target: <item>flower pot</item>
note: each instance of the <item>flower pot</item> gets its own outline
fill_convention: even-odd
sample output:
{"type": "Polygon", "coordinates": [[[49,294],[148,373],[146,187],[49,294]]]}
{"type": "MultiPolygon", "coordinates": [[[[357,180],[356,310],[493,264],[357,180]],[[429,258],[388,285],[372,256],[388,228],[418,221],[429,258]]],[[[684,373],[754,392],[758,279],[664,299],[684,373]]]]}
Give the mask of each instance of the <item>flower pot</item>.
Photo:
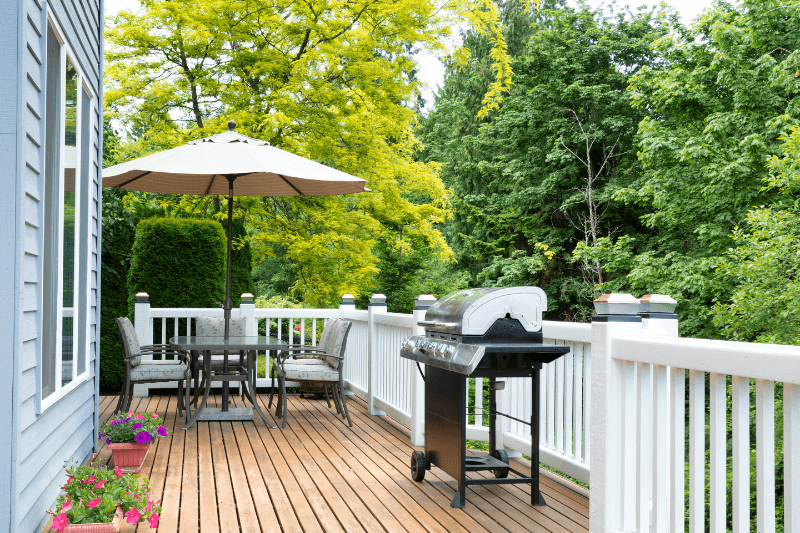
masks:
{"type": "Polygon", "coordinates": [[[114,465],[120,468],[139,468],[143,463],[149,448],[149,444],[129,443],[111,443],[107,445],[112,452],[114,465]]]}
{"type": "Polygon", "coordinates": [[[112,522],[104,523],[74,524],[68,524],[63,528],[64,533],[117,533],[124,518],[122,509],[118,508],[116,513],[112,522]]]}

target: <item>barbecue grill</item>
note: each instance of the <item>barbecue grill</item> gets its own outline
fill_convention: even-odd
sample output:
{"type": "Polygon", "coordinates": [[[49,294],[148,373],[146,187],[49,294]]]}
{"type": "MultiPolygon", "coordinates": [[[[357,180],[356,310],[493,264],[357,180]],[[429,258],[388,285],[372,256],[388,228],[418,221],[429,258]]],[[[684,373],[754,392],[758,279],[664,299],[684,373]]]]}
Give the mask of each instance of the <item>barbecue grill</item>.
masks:
{"type": "Polygon", "coordinates": [[[550,362],[569,351],[569,347],[542,344],[542,314],[546,307],[546,295],[538,287],[516,287],[511,288],[481,288],[458,291],[439,300],[428,309],[425,321],[418,323],[425,328],[425,336],[412,336],[403,342],[400,352],[401,357],[425,364],[425,450],[412,452],[411,471],[414,480],[422,481],[426,471],[434,464],[458,481],[458,490],[450,506],[460,508],[465,506],[466,485],[526,483],[531,484],[531,500],[533,505],[546,505],[539,489],[539,376],[542,364],[550,362]],[[466,455],[467,377],[488,378],[490,398],[489,413],[489,454],[466,455]],[[504,416],[531,426],[531,477],[510,466],[507,454],[495,447],[496,416],[504,416]],[[532,415],[530,421],[521,420],[496,411],[496,391],[504,388],[505,383],[497,378],[523,377],[532,379],[532,415]],[[496,478],[466,479],[466,472],[491,470],[496,478]],[[511,471],[516,477],[508,478],[511,471]]]}

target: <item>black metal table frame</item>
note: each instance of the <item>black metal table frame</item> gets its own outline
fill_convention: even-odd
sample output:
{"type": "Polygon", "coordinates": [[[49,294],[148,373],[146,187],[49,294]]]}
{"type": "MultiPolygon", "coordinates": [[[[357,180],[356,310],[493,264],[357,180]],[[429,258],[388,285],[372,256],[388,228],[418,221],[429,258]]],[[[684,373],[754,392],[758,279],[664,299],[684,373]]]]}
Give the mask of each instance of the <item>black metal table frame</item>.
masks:
{"type": "MultiPolygon", "coordinates": [[[[198,376],[198,360],[202,352],[202,370],[206,377],[202,400],[196,408],[194,416],[191,416],[191,387],[187,385],[185,395],[187,414],[187,422],[184,429],[188,430],[197,420],[225,420],[228,409],[228,390],[230,381],[238,381],[243,388],[244,393],[264,422],[271,428],[277,427],[270,422],[258,405],[256,394],[256,371],[257,353],[259,349],[267,351],[286,349],[287,345],[281,342],[269,344],[242,342],[241,339],[253,338],[274,340],[270,337],[235,337],[227,340],[220,338],[221,342],[210,342],[197,344],[193,342],[180,342],[181,339],[203,339],[203,337],[172,337],[169,343],[173,349],[187,351],[192,355],[192,378],[197,384],[198,376]],[[222,407],[219,413],[211,416],[203,417],[210,392],[212,381],[223,381],[223,390],[222,407]],[[228,353],[238,351],[245,362],[245,369],[243,373],[239,371],[231,374],[228,370],[228,353]],[[212,351],[223,351],[224,357],[223,370],[220,374],[212,370],[212,351]]],[[[229,415],[228,420],[246,420],[239,412],[229,415]]]]}

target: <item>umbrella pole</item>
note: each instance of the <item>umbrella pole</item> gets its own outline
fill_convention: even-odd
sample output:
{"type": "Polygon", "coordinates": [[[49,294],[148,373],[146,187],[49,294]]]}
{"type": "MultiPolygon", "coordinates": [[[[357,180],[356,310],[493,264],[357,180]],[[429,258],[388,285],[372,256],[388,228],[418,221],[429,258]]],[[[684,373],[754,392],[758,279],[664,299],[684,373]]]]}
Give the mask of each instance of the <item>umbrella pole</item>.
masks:
{"type": "MultiPolygon", "coordinates": [[[[229,183],[228,208],[227,245],[226,278],[226,293],[224,305],[224,338],[228,341],[230,334],[230,322],[232,305],[231,296],[231,271],[232,249],[232,228],[233,206],[233,185],[235,177],[231,176],[227,176],[229,183]]],[[[224,379],[222,387],[222,411],[228,411],[229,381],[224,379]]],[[[224,350],[223,372],[227,375],[228,351],[224,350]]]]}

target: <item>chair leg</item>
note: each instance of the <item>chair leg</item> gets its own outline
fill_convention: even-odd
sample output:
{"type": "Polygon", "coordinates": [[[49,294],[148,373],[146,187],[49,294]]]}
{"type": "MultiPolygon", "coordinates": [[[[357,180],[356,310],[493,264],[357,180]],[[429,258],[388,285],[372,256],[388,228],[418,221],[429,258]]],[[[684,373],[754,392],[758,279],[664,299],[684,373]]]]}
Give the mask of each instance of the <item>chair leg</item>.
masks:
{"type": "Polygon", "coordinates": [[[343,415],[343,413],[337,389],[335,384],[331,384],[331,390],[337,415],[338,414],[343,415]]]}
{"type": "Polygon", "coordinates": [[[122,407],[122,412],[127,412],[130,406],[132,398],[134,385],[131,381],[128,384],[128,389],[126,392],[125,399],[124,403],[122,407]]]}
{"type": "Polygon", "coordinates": [[[177,401],[178,405],[178,416],[181,417],[183,416],[183,398],[184,380],[178,380],[178,397],[177,401]]]}
{"type": "Polygon", "coordinates": [[[120,392],[120,397],[118,401],[116,409],[114,414],[121,412],[124,401],[128,388],[129,382],[129,378],[127,373],[123,380],[123,384],[122,388],[120,392]]]}
{"type": "Polygon", "coordinates": [[[339,390],[341,395],[344,412],[350,428],[351,427],[353,426],[347,407],[346,400],[346,396],[341,386],[342,385],[338,385],[339,390]]]}
{"type": "Polygon", "coordinates": [[[283,411],[283,415],[282,428],[286,428],[287,416],[287,405],[288,401],[287,396],[285,382],[285,377],[280,378],[281,386],[281,392],[283,411]]]}
{"type": "Polygon", "coordinates": [[[328,408],[332,407],[331,406],[328,390],[328,385],[326,384],[323,385],[325,396],[328,408]]]}
{"type": "Polygon", "coordinates": [[[267,363],[270,368],[271,383],[270,396],[268,407],[268,409],[272,407],[272,404],[275,391],[275,370],[272,363],[268,356],[267,363]]]}

